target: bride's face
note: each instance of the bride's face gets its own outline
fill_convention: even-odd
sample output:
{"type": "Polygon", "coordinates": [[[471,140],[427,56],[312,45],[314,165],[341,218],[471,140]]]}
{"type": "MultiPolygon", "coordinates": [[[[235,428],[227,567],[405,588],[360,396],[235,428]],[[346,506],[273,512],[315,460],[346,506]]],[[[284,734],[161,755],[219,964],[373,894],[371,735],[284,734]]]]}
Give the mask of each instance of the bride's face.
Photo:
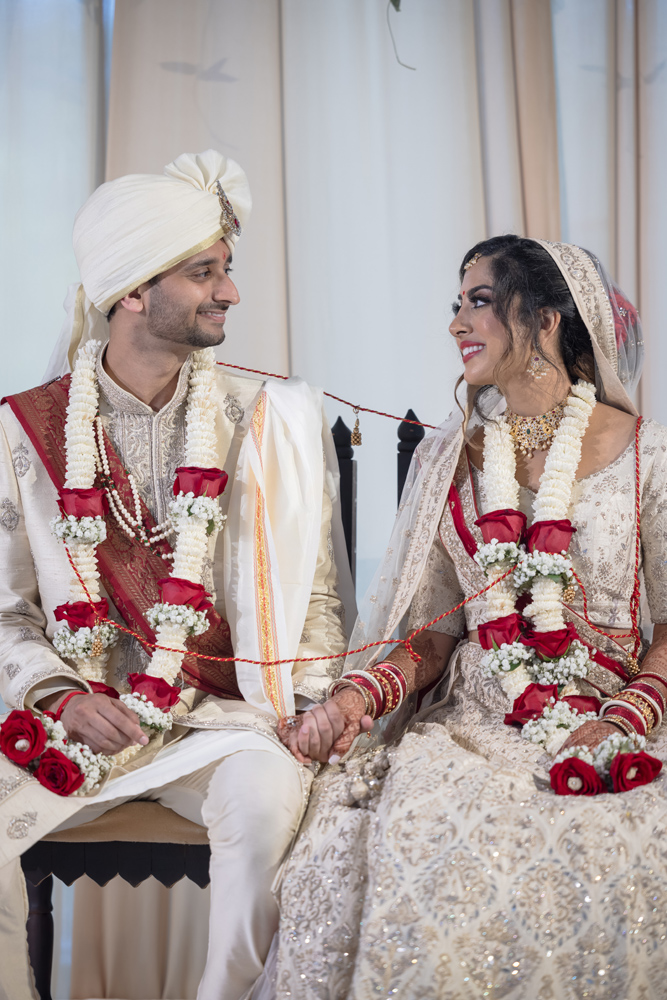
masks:
{"type": "Polygon", "coordinates": [[[489,258],[482,258],[465,273],[458,300],[455,306],[456,314],[449,327],[450,332],[455,338],[461,352],[466,382],[471,385],[487,385],[496,383],[498,367],[501,361],[503,381],[525,370],[529,353],[528,347],[515,333],[512,354],[503,360],[510,343],[507,331],[493,311],[493,278],[489,258]]]}

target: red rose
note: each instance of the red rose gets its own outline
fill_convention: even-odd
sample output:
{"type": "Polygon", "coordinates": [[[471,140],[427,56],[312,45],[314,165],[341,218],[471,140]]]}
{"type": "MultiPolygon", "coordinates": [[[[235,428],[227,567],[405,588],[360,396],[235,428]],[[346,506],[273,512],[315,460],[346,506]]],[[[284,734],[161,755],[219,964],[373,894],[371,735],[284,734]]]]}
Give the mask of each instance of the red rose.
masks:
{"type": "Polygon", "coordinates": [[[522,726],[530,720],[540,716],[551,698],[558,699],[558,685],[544,685],[532,683],[514,700],[512,712],[505,715],[504,721],[506,725],[518,724],[522,726]]]}
{"type": "Polygon", "coordinates": [[[0,750],[4,755],[17,764],[25,766],[41,754],[47,741],[47,734],[40,720],[27,710],[12,710],[0,727],[0,750]]]}
{"type": "Polygon", "coordinates": [[[96,624],[99,618],[104,618],[108,616],[109,607],[107,599],[102,599],[98,602],[95,602],[94,607],[87,601],[70,602],[56,607],[54,611],[54,615],[57,621],[65,620],[71,629],[91,628],[96,624]]]}
{"type": "Polygon", "coordinates": [[[228,481],[228,473],[216,468],[180,467],[176,470],[176,477],[174,485],[174,492],[176,496],[179,492],[188,493],[192,492],[196,496],[207,496],[216,498],[224,492],[228,481]]]}
{"type": "Polygon", "coordinates": [[[209,596],[202,584],[197,584],[185,579],[170,577],[158,580],[162,602],[175,605],[189,604],[196,610],[209,610],[213,606],[208,599],[209,596]]]}
{"type": "Polygon", "coordinates": [[[104,516],[108,511],[108,504],[104,490],[95,488],[79,489],[62,488],[59,495],[59,505],[61,512],[65,515],[73,515],[77,517],[89,517],[104,516]]]}
{"type": "Polygon", "coordinates": [[[168,711],[179,699],[181,692],[179,688],[168,684],[164,678],[154,677],[146,674],[130,673],[128,677],[132,693],[143,695],[156,707],[168,711]]]}
{"type": "Polygon", "coordinates": [[[119,692],[114,688],[101,682],[89,681],[89,684],[94,694],[101,693],[113,699],[119,699],[120,697],[119,692]]]}
{"type": "Polygon", "coordinates": [[[519,543],[526,526],[526,516],[522,512],[512,509],[502,509],[487,513],[474,522],[480,529],[485,543],[489,543],[494,539],[499,542],[512,542],[519,543]]]}
{"type": "Polygon", "coordinates": [[[56,794],[63,796],[71,795],[75,791],[84,783],[85,776],[78,766],[60,751],[50,747],[43,755],[34,775],[40,783],[56,794]]]}
{"type": "Polygon", "coordinates": [[[525,625],[520,615],[515,613],[478,625],[478,635],[480,644],[485,650],[496,648],[505,643],[510,645],[519,637],[525,625]]]}
{"type": "Polygon", "coordinates": [[[654,780],[662,769],[662,761],[642,751],[641,752],[621,753],[617,754],[610,767],[610,774],[613,784],[613,792],[622,792],[641,785],[647,784],[654,780]]]}
{"type": "Polygon", "coordinates": [[[536,550],[549,553],[560,553],[568,549],[572,535],[577,530],[567,518],[558,520],[548,520],[535,522],[526,532],[526,545],[530,553],[536,550]]]}
{"type": "Polygon", "coordinates": [[[608,791],[605,784],[593,766],[576,757],[570,757],[559,763],[552,766],[550,770],[550,778],[551,786],[558,795],[594,795],[608,791]]]}
{"type": "Polygon", "coordinates": [[[601,706],[601,701],[597,698],[593,696],[579,696],[573,695],[559,699],[565,702],[580,713],[594,712],[598,714],[601,706]]]}
{"type": "Polygon", "coordinates": [[[558,659],[566,654],[573,640],[579,638],[573,624],[569,622],[564,628],[548,632],[539,632],[532,629],[527,629],[521,638],[522,642],[535,650],[540,659],[545,660],[558,659]]]}

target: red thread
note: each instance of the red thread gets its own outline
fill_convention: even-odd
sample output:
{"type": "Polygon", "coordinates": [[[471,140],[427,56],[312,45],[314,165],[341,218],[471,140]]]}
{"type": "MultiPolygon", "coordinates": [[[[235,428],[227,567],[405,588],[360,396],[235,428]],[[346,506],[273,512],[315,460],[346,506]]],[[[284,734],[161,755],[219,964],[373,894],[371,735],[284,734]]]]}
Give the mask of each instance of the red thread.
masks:
{"type": "MultiPolygon", "coordinates": [[[[422,427],[426,429],[436,429],[435,425],[431,425],[415,420],[410,420],[402,417],[368,408],[350,402],[340,397],[334,395],[328,392],[324,391],[325,396],[352,408],[354,410],[378,415],[401,422],[422,427]]],[[[216,362],[218,365],[255,374],[286,380],[290,376],[280,375],[277,374],[222,362],[216,362]]]]}
{"type": "MultiPolygon", "coordinates": [[[[199,659],[217,662],[241,662],[261,666],[274,666],[298,662],[314,662],[347,657],[375,647],[391,644],[401,644],[404,640],[396,639],[385,639],[372,642],[358,648],[341,653],[312,657],[288,658],[270,661],[263,661],[234,657],[220,657],[187,651],[187,655],[199,659]]],[[[411,638],[430,628],[434,624],[458,610],[471,601],[489,591],[513,572],[513,568],[478,592],[466,598],[453,608],[443,613],[413,632],[411,638]]],[[[144,648],[159,649],[172,652],[183,653],[183,650],[151,643],[133,631],[108,618],[103,618],[101,621],[138,640],[144,648]]],[[[68,546],[65,543],[65,550],[72,567],[90,603],[94,605],[92,598],[71,556],[68,546]]],[[[410,640],[406,640],[405,644],[407,649],[410,640]]],[[[420,656],[416,662],[422,661],[420,656]]]]}

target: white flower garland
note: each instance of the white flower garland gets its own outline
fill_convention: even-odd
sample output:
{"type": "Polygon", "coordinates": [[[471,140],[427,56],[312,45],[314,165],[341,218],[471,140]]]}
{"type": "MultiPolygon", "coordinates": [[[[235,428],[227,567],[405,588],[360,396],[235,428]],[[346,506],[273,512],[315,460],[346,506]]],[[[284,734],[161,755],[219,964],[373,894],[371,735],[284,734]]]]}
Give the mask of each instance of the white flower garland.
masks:
{"type": "Polygon", "coordinates": [[[564,701],[556,701],[551,698],[550,703],[546,705],[541,716],[525,723],[521,731],[522,737],[530,742],[543,746],[548,754],[552,756],[557,754],[570,734],[580,727],[586,721],[597,719],[597,713],[593,712],[582,713],[564,701]]]}
{"type": "MultiPolygon", "coordinates": [[[[507,571],[508,565],[515,564],[515,572],[488,593],[488,621],[515,613],[517,593],[530,588],[532,601],[523,611],[539,632],[557,631],[565,627],[562,609],[563,588],[573,580],[572,564],[565,553],[528,552],[511,543],[493,541],[479,548],[476,559],[485,570],[491,582],[507,571]]],[[[567,519],[575,476],[581,457],[582,440],[595,404],[595,388],[590,384],[579,380],[571,389],[565,405],[564,417],[556,431],[545,464],[534,506],[535,521],[567,519]]],[[[504,691],[512,698],[517,698],[530,683],[565,684],[577,677],[585,677],[589,667],[588,653],[581,643],[573,642],[565,657],[543,662],[531,648],[518,641],[485,653],[482,664],[488,676],[497,676],[504,691]]],[[[506,419],[502,417],[489,423],[485,430],[483,474],[488,510],[517,509],[519,496],[514,445],[506,419]]]]}
{"type": "Polygon", "coordinates": [[[638,734],[627,736],[617,732],[607,737],[592,750],[586,746],[574,746],[569,748],[556,756],[553,762],[552,767],[572,757],[576,757],[593,766],[602,779],[608,779],[612,762],[618,754],[632,753],[645,750],[646,738],[638,734]]]}
{"type": "Polygon", "coordinates": [[[53,637],[53,645],[61,656],[77,661],[86,661],[93,658],[98,660],[99,656],[93,657],[93,647],[96,640],[106,649],[115,643],[117,636],[117,631],[112,625],[102,622],[92,627],[82,627],[74,630],[67,624],[60,628],[53,637]]]}
{"type": "Polygon", "coordinates": [[[73,515],[61,515],[53,518],[50,523],[52,533],[58,538],[64,541],[80,541],[96,546],[105,540],[107,536],[106,523],[100,516],[94,517],[86,516],[77,518],[73,515]]]}
{"type": "MultiPolygon", "coordinates": [[[[95,427],[99,393],[96,376],[96,358],[102,343],[90,340],[80,348],[72,375],[65,428],[66,454],[66,489],[88,489],[93,487],[98,465],[103,465],[96,438],[95,427]]],[[[211,533],[222,528],[225,521],[216,499],[180,493],[171,504],[171,515],[177,536],[171,575],[200,585],[211,533]]],[[[216,467],[218,459],[215,426],[215,356],[213,348],[193,353],[186,413],[186,432],[185,465],[206,468],[216,467]]],[[[104,519],[68,515],[54,518],[51,523],[54,534],[66,543],[83,583],[73,574],[70,590],[70,601],[100,600],[96,547],[107,536],[104,519]]],[[[179,652],[155,650],[147,672],[172,683],[178,674],[186,648],[184,639],[191,634],[200,634],[209,626],[204,613],[185,606],[171,606],[160,603],[148,612],[156,628],[156,644],[174,646],[179,652]]],[[[90,681],[104,681],[109,646],[117,639],[113,626],[101,626],[73,631],[66,625],[54,635],[54,645],[62,655],[74,660],[81,676],[90,681]],[[97,633],[100,640],[93,656],[93,641],[97,633]]]]}
{"type": "Polygon", "coordinates": [[[137,693],[120,695],[120,700],[138,716],[140,726],[146,730],[154,732],[162,732],[169,731],[173,724],[173,717],[170,711],[155,706],[145,695],[137,693]]]}
{"type": "Polygon", "coordinates": [[[165,603],[157,603],[147,613],[147,619],[155,631],[164,625],[168,624],[185,630],[187,635],[199,635],[207,631],[209,624],[205,611],[196,611],[190,604],[180,605],[173,605],[165,603]]]}
{"type": "MultiPolygon", "coordinates": [[[[215,355],[213,347],[194,353],[190,372],[186,424],[185,466],[204,468],[216,467],[218,460],[215,421],[217,409],[215,402],[215,355]]],[[[208,535],[225,524],[219,509],[218,501],[209,497],[190,500],[181,492],[170,505],[175,514],[174,526],[177,533],[171,576],[198,584],[202,582],[202,569],[208,550],[208,535]]],[[[174,647],[180,652],[169,652],[160,648],[154,651],[148,673],[173,683],[180,669],[185,651],[185,640],[192,626],[184,623],[178,625],[172,618],[159,622],[159,615],[164,613],[164,605],[155,605],[151,611],[156,613],[156,644],[174,647]]]]}
{"type": "Polygon", "coordinates": [[[113,758],[101,753],[94,753],[88,745],[70,740],[62,723],[44,715],[41,721],[47,733],[48,739],[45,745],[45,750],[52,748],[61,752],[69,759],[73,761],[84,775],[84,783],[72,794],[77,795],[85,795],[96,788],[113,764],[113,758]]]}

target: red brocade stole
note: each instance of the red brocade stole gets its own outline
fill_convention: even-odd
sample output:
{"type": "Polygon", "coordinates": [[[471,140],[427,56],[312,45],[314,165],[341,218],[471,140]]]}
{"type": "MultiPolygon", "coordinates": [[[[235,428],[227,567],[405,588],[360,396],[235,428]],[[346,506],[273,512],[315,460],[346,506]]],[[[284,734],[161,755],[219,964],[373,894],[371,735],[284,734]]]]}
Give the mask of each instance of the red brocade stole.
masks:
{"type": "MultiPolygon", "coordinates": [[[[107,539],[97,547],[98,566],[103,586],[129,628],[149,643],[155,643],[155,634],[146,620],[146,611],[161,599],[157,582],[169,574],[169,565],[160,555],[173,551],[166,540],[153,543],[150,550],[138,540],[128,538],[110,513],[106,519],[107,539]]],[[[5,398],[32,443],[57,490],[64,486],[66,465],[64,428],[71,376],[69,375],[24,392],[5,398]]],[[[182,669],[186,683],[223,698],[241,699],[234,662],[221,663],[185,656],[182,669]]],[[[193,653],[224,657],[234,657],[229,625],[213,608],[207,612],[210,628],[202,635],[188,638],[187,647],[193,653]]],[[[113,484],[127,509],[133,510],[133,498],[126,471],[105,433],[105,442],[113,484]]],[[[155,521],[145,504],[141,501],[143,523],[149,536],[155,521]]],[[[98,480],[96,486],[108,485],[98,480]]]]}

